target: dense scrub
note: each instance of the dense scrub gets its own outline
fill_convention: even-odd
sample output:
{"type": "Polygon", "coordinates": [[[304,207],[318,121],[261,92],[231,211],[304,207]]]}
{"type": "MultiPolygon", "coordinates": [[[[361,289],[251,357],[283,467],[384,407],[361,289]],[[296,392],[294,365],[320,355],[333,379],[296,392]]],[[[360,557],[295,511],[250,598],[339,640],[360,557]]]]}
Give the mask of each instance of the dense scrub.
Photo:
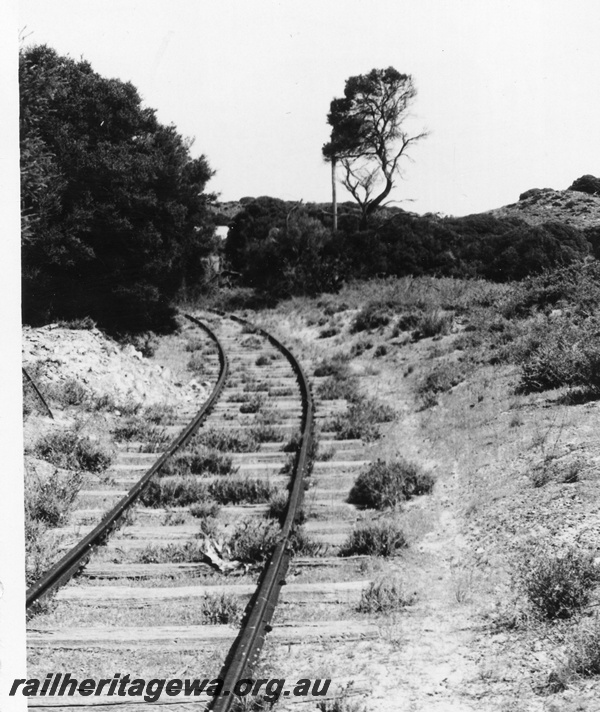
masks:
{"type": "MultiPolygon", "coordinates": [[[[444,219],[434,215],[419,216],[397,209],[382,211],[368,230],[359,230],[356,217],[347,209],[343,210],[339,220],[340,229],[334,234],[330,228],[330,216],[319,205],[303,207],[272,198],[263,197],[247,203],[232,221],[226,244],[226,255],[234,269],[241,274],[243,284],[273,295],[312,294],[334,290],[349,279],[370,279],[376,276],[433,275],[459,277],[482,277],[501,282],[521,279],[584,257],[592,250],[585,233],[561,223],[549,223],[533,226],[517,218],[499,219],[486,214],[444,219]]],[[[373,309],[370,314],[365,314],[365,323],[385,325],[385,314],[373,309]]],[[[358,320],[355,329],[366,328],[358,320]]]]}
{"type": "Polygon", "coordinates": [[[23,295],[23,320],[36,326],[53,319],[91,317],[101,327],[114,332],[154,330],[161,333],[175,326],[170,301],[184,283],[192,288],[203,282],[205,259],[214,248],[213,227],[206,208],[211,196],[203,192],[212,172],[204,156],[191,158],[190,144],[171,127],[158,123],[154,110],[143,107],[137,90],[129,83],[102,77],[86,62],[63,57],[44,45],[21,50],[19,67],[20,99],[23,295]]]}

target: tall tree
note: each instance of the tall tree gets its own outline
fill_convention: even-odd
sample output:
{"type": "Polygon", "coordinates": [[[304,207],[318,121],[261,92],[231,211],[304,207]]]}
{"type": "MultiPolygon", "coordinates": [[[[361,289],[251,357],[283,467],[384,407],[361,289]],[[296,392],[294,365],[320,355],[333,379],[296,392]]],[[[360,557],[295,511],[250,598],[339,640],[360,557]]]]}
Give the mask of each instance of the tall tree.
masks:
{"type": "Polygon", "coordinates": [[[22,50],[20,58],[21,117],[23,310],[25,320],[37,324],[58,317],[67,318],[88,315],[110,330],[168,329],[173,317],[169,303],[183,283],[201,279],[200,257],[209,254],[214,244],[213,229],[206,205],[213,198],[204,189],[213,173],[205,157],[191,158],[189,145],[172,126],[160,125],[153,110],[142,106],[138,91],[129,83],[99,76],[87,62],[62,57],[45,45],[22,50]]]}
{"type": "Polygon", "coordinates": [[[323,157],[332,163],[332,171],[339,161],[343,169],[342,182],[359,205],[361,212],[361,226],[366,228],[369,217],[385,200],[393,188],[395,178],[400,172],[400,159],[407,154],[408,147],[426,136],[426,131],[410,136],[404,126],[410,106],[416,95],[416,90],[411,76],[399,73],[396,69],[390,67],[386,69],[373,69],[368,74],[353,76],[346,81],[343,98],[336,98],[331,101],[328,122],[332,128],[330,141],[323,146],[323,157]]]}

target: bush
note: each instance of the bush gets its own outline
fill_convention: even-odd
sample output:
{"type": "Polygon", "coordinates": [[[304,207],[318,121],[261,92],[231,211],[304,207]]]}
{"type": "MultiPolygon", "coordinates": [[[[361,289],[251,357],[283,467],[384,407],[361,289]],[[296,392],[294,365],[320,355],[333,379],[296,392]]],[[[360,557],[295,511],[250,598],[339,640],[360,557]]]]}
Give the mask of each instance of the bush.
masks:
{"type": "Polygon", "coordinates": [[[252,414],[256,413],[263,407],[265,400],[263,396],[259,395],[255,395],[240,406],[240,413],[245,414],[252,414]]]}
{"type": "Polygon", "coordinates": [[[354,333],[367,330],[371,330],[388,325],[391,319],[390,310],[389,306],[383,302],[374,301],[367,304],[358,312],[353,321],[351,327],[351,332],[354,333]]]}
{"type": "Polygon", "coordinates": [[[248,519],[239,523],[235,528],[227,543],[231,558],[246,563],[252,564],[264,562],[272,552],[280,535],[279,528],[274,523],[264,519],[248,519]]]}
{"type": "Polygon", "coordinates": [[[580,323],[574,322],[568,317],[548,320],[543,339],[538,343],[531,343],[529,348],[525,347],[521,362],[521,370],[520,387],[523,392],[538,392],[563,386],[578,387],[592,394],[600,393],[600,347],[597,336],[600,330],[600,321],[596,318],[589,318],[580,323]]]}
{"type": "Polygon", "coordinates": [[[215,518],[219,515],[220,508],[219,504],[215,502],[202,502],[193,504],[190,506],[189,511],[192,516],[198,519],[208,519],[215,518]]]}
{"type": "Polygon", "coordinates": [[[315,367],[314,374],[317,377],[331,376],[340,379],[346,379],[349,375],[349,369],[346,357],[340,354],[339,354],[329,359],[324,359],[315,367]]]}
{"type": "Polygon", "coordinates": [[[200,432],[193,438],[193,443],[201,445],[221,451],[226,451],[239,453],[244,452],[252,452],[258,449],[258,440],[252,429],[247,431],[241,430],[222,430],[208,429],[200,432]]]}
{"type": "Polygon", "coordinates": [[[581,608],[587,604],[592,590],[599,578],[599,573],[592,556],[572,547],[566,547],[561,550],[552,549],[548,544],[537,544],[526,551],[516,568],[515,577],[519,589],[536,611],[546,619],[570,618],[581,608]]]}
{"type": "Polygon", "coordinates": [[[596,615],[595,617],[580,624],[578,628],[572,634],[567,646],[568,650],[568,657],[566,667],[568,672],[571,674],[587,677],[600,675],[600,619],[596,615]]]}
{"type": "Polygon", "coordinates": [[[276,489],[271,492],[269,500],[269,509],[267,515],[270,518],[278,521],[281,526],[284,522],[287,511],[288,503],[288,497],[286,493],[276,489]]]}
{"type": "Polygon", "coordinates": [[[112,464],[114,457],[113,452],[100,442],[82,434],[75,428],[62,431],[53,431],[42,436],[34,446],[34,455],[46,460],[59,467],[67,469],[80,469],[92,472],[103,472],[112,464]]]}
{"type": "MultiPolygon", "coordinates": [[[[301,526],[296,526],[288,540],[289,544],[289,548],[293,556],[299,556],[314,557],[326,555],[329,548],[327,544],[312,539],[301,526]]],[[[303,520],[302,513],[297,519],[303,520]]]]}
{"type": "Polygon", "coordinates": [[[241,620],[244,608],[241,604],[238,598],[231,594],[221,593],[223,594],[206,594],[203,598],[201,604],[201,612],[206,623],[216,625],[238,625],[241,620]]]}
{"type": "Polygon", "coordinates": [[[434,481],[430,474],[425,472],[417,465],[402,459],[387,463],[379,460],[368,467],[368,469],[359,474],[349,494],[348,501],[353,504],[381,510],[389,507],[393,507],[412,497],[430,492],[433,487],[434,481]]]}
{"type": "Polygon", "coordinates": [[[340,556],[365,555],[388,557],[396,555],[398,550],[407,546],[406,538],[403,531],[398,524],[390,520],[383,520],[357,526],[350,534],[340,550],[340,556]]]}
{"type": "Polygon", "coordinates": [[[263,354],[258,357],[255,362],[255,365],[259,367],[266,366],[270,365],[271,361],[271,360],[268,356],[263,354]]]}
{"type": "Polygon", "coordinates": [[[200,481],[195,477],[189,476],[187,477],[163,477],[151,480],[140,496],[140,502],[145,506],[154,508],[174,506],[185,506],[204,502],[209,499],[209,491],[206,483],[200,481]]]}
{"type": "Polygon", "coordinates": [[[221,505],[233,504],[234,505],[243,503],[248,504],[258,504],[268,502],[273,491],[273,487],[269,483],[259,479],[253,479],[248,478],[240,480],[232,480],[230,479],[213,481],[209,486],[210,495],[221,505]]]}
{"type": "Polygon", "coordinates": [[[197,375],[205,375],[207,372],[207,360],[205,356],[195,351],[190,358],[187,364],[187,369],[193,372],[197,375]]]}
{"type": "Polygon", "coordinates": [[[70,509],[78,494],[82,484],[83,476],[81,472],[59,474],[56,469],[49,477],[40,477],[32,474],[26,468],[25,489],[25,517],[31,522],[40,522],[49,527],[57,527],[63,525],[67,522],[70,509]]]}
{"type": "Polygon", "coordinates": [[[204,562],[206,557],[199,541],[189,541],[184,543],[170,543],[163,545],[150,544],[135,553],[134,558],[135,563],[153,564],[158,563],[195,563],[204,562]]]}
{"type": "Polygon", "coordinates": [[[358,394],[358,386],[355,378],[347,378],[343,379],[333,376],[328,376],[326,380],[319,384],[316,390],[316,395],[325,400],[345,399],[351,401],[356,399],[358,394]]]}
{"type": "Polygon", "coordinates": [[[176,410],[174,406],[164,403],[156,403],[148,406],[144,409],[142,417],[153,424],[166,426],[167,425],[173,425],[176,420],[176,410]]]}
{"type": "Polygon", "coordinates": [[[330,426],[340,439],[362,439],[368,442],[378,439],[381,435],[377,426],[378,423],[389,422],[395,418],[395,411],[388,406],[372,399],[360,399],[349,406],[347,413],[338,416],[333,419],[330,426]]]}
{"type": "Polygon", "coordinates": [[[160,471],[162,475],[187,475],[191,474],[204,476],[217,475],[226,475],[233,474],[238,471],[233,465],[232,458],[217,451],[201,446],[192,449],[191,451],[183,452],[168,460],[162,467],[160,471]]]}
{"type": "Polygon", "coordinates": [[[358,605],[358,611],[364,613],[381,613],[388,614],[402,609],[412,604],[415,599],[414,593],[408,593],[403,579],[398,574],[391,574],[372,582],[362,592],[360,601],[358,605]]]}
{"type": "Polygon", "coordinates": [[[592,195],[600,195],[600,179],[590,174],[586,174],[575,180],[567,190],[582,192],[592,195]]]}
{"type": "Polygon", "coordinates": [[[451,331],[453,319],[452,315],[444,314],[438,310],[430,310],[420,315],[416,324],[415,338],[424,338],[447,334],[451,331]]]}
{"type": "Polygon", "coordinates": [[[439,394],[447,392],[452,388],[460,383],[465,378],[465,371],[464,367],[461,363],[451,362],[442,362],[433,367],[417,386],[417,393],[421,398],[425,407],[435,405],[439,394]]]}

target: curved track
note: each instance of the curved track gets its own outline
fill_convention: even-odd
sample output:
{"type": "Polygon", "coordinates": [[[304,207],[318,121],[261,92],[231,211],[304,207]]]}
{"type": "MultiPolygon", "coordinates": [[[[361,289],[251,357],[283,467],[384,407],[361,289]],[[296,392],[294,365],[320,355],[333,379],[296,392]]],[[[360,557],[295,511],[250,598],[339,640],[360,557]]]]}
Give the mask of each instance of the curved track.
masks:
{"type": "MultiPolygon", "coordinates": [[[[266,341],[287,360],[287,368],[296,379],[301,402],[300,435],[294,455],[289,482],[289,496],[280,536],[260,575],[256,588],[245,611],[245,622],[224,659],[219,677],[224,680],[224,689],[232,689],[236,681],[251,675],[268,631],[290,560],[290,541],[302,504],[305,476],[310,474],[313,443],[314,407],[308,381],[299,363],[285,346],[265,330],[253,326],[246,321],[237,317],[218,314],[223,322],[228,321],[242,327],[238,334],[248,334],[266,341]]],[[[185,315],[188,319],[205,330],[216,343],[219,351],[220,371],[218,380],[209,398],[195,417],[133,487],[104,517],[101,523],[79,542],[28,591],[27,602],[28,608],[63,584],[89,562],[92,552],[105,542],[115,526],[168,459],[184,446],[204,421],[219,397],[229,372],[229,362],[223,346],[211,328],[192,315],[185,315]]],[[[211,708],[221,712],[229,710],[236,697],[216,697],[211,708]]],[[[282,367],[275,366],[268,369],[275,380],[282,367]]],[[[270,452],[275,455],[282,450],[264,452],[265,457],[270,452]]],[[[250,357],[253,363],[257,355],[249,353],[250,357]]],[[[260,465],[248,465],[260,470],[260,465]]],[[[98,587],[96,593],[106,590],[98,587]]],[[[287,421],[294,429],[293,422],[287,421]]]]}
{"type": "Polygon", "coordinates": [[[93,550],[104,542],[129,508],[134,504],[154,476],[169,458],[185,445],[201,424],[218,398],[223,388],[228,372],[228,359],[218,338],[210,328],[195,318],[194,323],[205,331],[215,343],[219,352],[220,369],[219,376],[210,396],[187,427],[180,433],[164,452],[131,489],[104,517],[100,523],[75,546],[71,549],[28,590],[26,596],[26,605],[28,609],[70,579],[88,561],[93,550]]]}

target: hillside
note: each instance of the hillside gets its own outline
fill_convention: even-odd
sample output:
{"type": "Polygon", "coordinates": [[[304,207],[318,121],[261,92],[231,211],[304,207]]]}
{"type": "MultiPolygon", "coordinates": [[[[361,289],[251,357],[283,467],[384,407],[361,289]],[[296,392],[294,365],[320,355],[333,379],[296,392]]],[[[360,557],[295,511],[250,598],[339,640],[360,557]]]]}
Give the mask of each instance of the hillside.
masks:
{"type": "Polygon", "coordinates": [[[556,190],[548,188],[529,190],[522,194],[518,202],[491,210],[485,213],[497,218],[508,218],[517,217],[532,225],[537,225],[547,222],[560,222],[579,229],[589,228],[600,224],[600,196],[571,189],[563,190],[556,190]]]}

